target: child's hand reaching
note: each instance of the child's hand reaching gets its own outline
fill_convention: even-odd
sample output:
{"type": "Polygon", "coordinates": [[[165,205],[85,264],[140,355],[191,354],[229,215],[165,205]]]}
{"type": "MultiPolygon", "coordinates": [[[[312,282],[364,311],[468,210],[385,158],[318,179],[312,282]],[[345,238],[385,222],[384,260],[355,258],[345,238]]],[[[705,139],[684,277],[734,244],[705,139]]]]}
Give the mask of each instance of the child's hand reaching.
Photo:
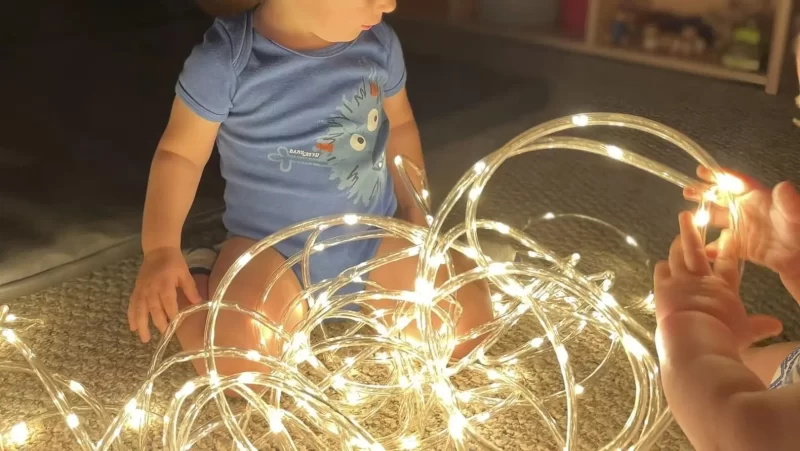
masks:
{"type": "Polygon", "coordinates": [[[181,289],[189,302],[196,304],[202,302],[196,284],[191,275],[183,254],[179,248],[164,247],[146,254],[139,272],[134,290],[129,304],[128,317],[131,331],[137,331],[143,343],[148,342],[151,337],[149,326],[149,317],[152,317],[154,325],[163,334],[167,328],[169,322],[178,314],[177,289],[181,289]]]}
{"type": "MultiPolygon", "coordinates": [[[[699,233],[693,223],[690,212],[680,215],[680,235],[670,248],[669,262],[660,262],[655,269],[656,316],[658,323],[657,340],[663,387],[674,416],[697,450],[740,450],[762,449],[779,450],[794,446],[798,429],[796,425],[783,427],[788,419],[783,417],[800,399],[800,392],[794,388],[794,402],[776,397],[776,392],[767,392],[764,384],[743,362],[741,352],[755,341],[780,333],[781,325],[777,319],[763,316],[748,317],[738,294],[739,276],[736,243],[729,231],[723,233],[714,265],[710,265],[699,233]]],[[[797,422],[800,414],[795,408],[792,414],[797,422]]]]}
{"type": "MultiPolygon", "coordinates": [[[[740,199],[742,216],[737,240],[741,247],[741,258],[766,267],[780,275],[784,284],[796,300],[800,301],[800,195],[789,181],[778,184],[772,191],[756,182],[737,174],[732,174],[744,182],[745,192],[740,199]]],[[[728,210],[721,207],[715,207],[711,214],[711,225],[722,228],[728,227],[728,210]]],[[[707,168],[699,167],[698,176],[706,181],[713,182],[713,175],[707,168]]],[[[685,196],[692,200],[698,200],[701,193],[687,189],[685,196]]],[[[713,259],[717,252],[715,244],[709,247],[709,256],[713,259]]]]}

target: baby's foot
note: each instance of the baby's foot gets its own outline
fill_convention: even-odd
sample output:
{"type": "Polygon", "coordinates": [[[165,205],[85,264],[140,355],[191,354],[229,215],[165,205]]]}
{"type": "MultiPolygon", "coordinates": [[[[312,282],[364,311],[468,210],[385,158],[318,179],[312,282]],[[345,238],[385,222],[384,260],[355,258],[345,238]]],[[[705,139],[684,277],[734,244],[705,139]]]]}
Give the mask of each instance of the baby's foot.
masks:
{"type": "Polygon", "coordinates": [[[217,258],[218,254],[214,249],[208,248],[194,248],[183,252],[190,272],[193,276],[198,275],[203,275],[208,276],[210,275],[217,258]]]}
{"type": "Polygon", "coordinates": [[[218,255],[218,251],[210,248],[195,248],[184,251],[184,256],[189,267],[189,271],[197,286],[198,292],[203,300],[209,300],[209,282],[210,276],[218,255]]]}

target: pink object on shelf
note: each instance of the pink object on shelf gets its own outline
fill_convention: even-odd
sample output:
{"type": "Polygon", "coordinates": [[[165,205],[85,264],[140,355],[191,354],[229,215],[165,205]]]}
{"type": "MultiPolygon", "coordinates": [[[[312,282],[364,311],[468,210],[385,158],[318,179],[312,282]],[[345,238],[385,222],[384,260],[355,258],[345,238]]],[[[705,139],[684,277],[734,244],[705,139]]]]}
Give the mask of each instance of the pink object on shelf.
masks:
{"type": "Polygon", "coordinates": [[[565,32],[571,35],[582,37],[585,35],[586,24],[589,4],[589,0],[561,0],[560,22],[561,26],[565,32]]]}

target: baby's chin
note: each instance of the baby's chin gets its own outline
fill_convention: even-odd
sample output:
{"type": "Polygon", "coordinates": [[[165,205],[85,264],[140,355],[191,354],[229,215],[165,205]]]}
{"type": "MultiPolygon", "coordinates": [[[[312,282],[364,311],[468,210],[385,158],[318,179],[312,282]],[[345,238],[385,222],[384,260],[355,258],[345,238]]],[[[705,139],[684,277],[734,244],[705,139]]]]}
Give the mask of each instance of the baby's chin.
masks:
{"type": "Polygon", "coordinates": [[[322,39],[332,44],[339,44],[352,42],[360,36],[362,32],[366,31],[359,28],[351,31],[343,32],[335,34],[331,34],[330,36],[323,36],[317,35],[322,39]]]}

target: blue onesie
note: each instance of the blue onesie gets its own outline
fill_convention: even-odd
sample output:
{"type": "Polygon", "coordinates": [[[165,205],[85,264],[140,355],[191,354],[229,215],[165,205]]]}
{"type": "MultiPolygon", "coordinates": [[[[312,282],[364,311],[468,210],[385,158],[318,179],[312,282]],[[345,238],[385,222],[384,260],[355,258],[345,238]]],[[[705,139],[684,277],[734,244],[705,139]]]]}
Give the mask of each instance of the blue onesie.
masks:
{"type": "MultiPolygon", "coordinates": [[[[396,34],[384,23],[362,33],[354,42],[335,44],[317,51],[299,52],[288,49],[258,34],[253,27],[253,15],[251,11],[234,17],[217,19],[186,61],[176,87],[177,94],[192,110],[205,119],[221,123],[217,140],[222,174],[226,182],[224,224],[230,234],[259,240],[288,226],[316,217],[349,213],[367,215],[394,216],[397,204],[385,156],[390,126],[382,106],[383,100],[399,92],[405,85],[406,71],[401,48],[396,34]]],[[[311,258],[311,283],[337,276],[341,271],[372,258],[379,244],[378,240],[367,240],[329,249],[311,258]]],[[[275,249],[287,258],[303,250],[305,235],[279,244],[275,249]]],[[[322,239],[354,230],[337,227],[323,233],[322,239]]]]}

